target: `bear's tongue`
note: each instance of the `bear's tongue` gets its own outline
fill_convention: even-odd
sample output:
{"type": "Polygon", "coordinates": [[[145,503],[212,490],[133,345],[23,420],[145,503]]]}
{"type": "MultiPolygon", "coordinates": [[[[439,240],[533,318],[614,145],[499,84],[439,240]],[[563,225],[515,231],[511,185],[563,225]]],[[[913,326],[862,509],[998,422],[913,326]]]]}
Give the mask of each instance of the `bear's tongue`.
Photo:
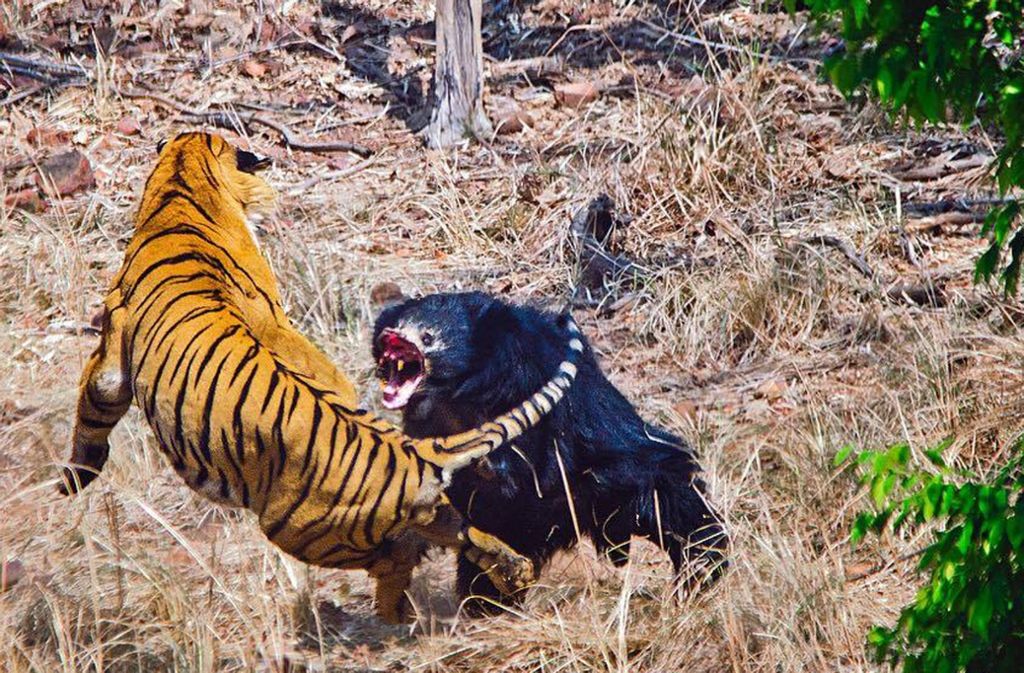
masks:
{"type": "Polygon", "coordinates": [[[385,407],[389,409],[400,409],[406,405],[418,386],[419,383],[422,378],[422,374],[418,374],[411,378],[401,379],[396,377],[390,379],[384,383],[384,387],[382,393],[382,402],[385,407]]]}

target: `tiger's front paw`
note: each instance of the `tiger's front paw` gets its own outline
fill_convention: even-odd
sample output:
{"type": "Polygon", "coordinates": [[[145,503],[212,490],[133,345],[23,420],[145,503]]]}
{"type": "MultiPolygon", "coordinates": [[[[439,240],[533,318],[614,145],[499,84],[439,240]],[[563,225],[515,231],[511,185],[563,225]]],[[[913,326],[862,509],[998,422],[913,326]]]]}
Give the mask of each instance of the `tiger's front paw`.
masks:
{"type": "Polygon", "coordinates": [[[503,554],[493,557],[493,563],[485,571],[488,577],[498,590],[505,595],[513,595],[529,587],[535,579],[535,570],[533,562],[527,556],[503,554]]]}
{"type": "Polygon", "coordinates": [[[488,578],[502,594],[513,595],[532,584],[536,576],[534,564],[529,558],[520,554],[499,539],[475,527],[471,527],[465,532],[469,543],[464,552],[465,556],[487,574],[488,578]]]}

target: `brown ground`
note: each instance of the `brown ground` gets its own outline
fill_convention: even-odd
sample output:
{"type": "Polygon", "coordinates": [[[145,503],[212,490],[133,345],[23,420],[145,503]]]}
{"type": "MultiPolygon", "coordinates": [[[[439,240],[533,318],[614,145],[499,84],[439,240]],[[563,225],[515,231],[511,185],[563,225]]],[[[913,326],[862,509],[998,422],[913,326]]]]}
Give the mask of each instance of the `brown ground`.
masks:
{"type": "MultiPolygon", "coordinates": [[[[46,211],[0,210],[0,549],[12,587],[0,596],[0,660],[10,671],[151,670],[476,671],[870,671],[862,645],[869,624],[890,621],[915,588],[912,563],[892,561],[920,546],[926,534],[848,545],[848,523],[865,502],[851,476],[834,471],[831,458],[846,443],[869,449],[907,440],[917,449],[954,434],[953,454],[967,467],[988,468],[1017,424],[1022,367],[1018,305],[970,282],[979,226],[961,213],[921,219],[911,205],[946,197],[985,196],[984,163],[994,150],[980,130],[911,132],[870,106],[848,107],[813,70],[829,42],[781,14],[718,2],[677,5],[519,0],[510,17],[487,22],[492,117],[528,112],[530,128],[450,152],[427,152],[416,139],[431,62],[429,3],[248,2],[241,16],[226,3],[15,2],[0,7],[0,40],[20,55],[81,64],[90,73],[85,85],[42,91],[0,109],[1,196],[33,205],[35,162],[72,146],[90,159],[97,185],[63,198],[44,195],[46,211]],[[252,125],[248,145],[277,159],[267,177],[281,191],[281,207],[261,238],[281,277],[291,315],[359,384],[368,404],[376,405],[367,346],[371,288],[387,279],[414,293],[478,287],[520,299],[565,301],[575,275],[567,223],[594,195],[605,191],[633,220],[620,236],[621,247],[652,270],[618,310],[577,309],[576,316],[601,353],[607,373],[649,417],[679,432],[699,448],[714,502],[725,512],[735,541],[732,570],[714,590],[698,599],[672,600],[667,559],[647,545],[622,572],[596,560],[590,549],[565,555],[546,573],[522,612],[480,621],[457,617],[449,598],[453,564],[440,555],[422,566],[415,591],[423,617],[415,633],[376,622],[364,574],[305,569],[268,546],[249,515],[219,509],[189,492],[160,460],[137,411],[118,427],[105,476],[75,501],[56,497],[54,463],[65,458],[79,372],[97,337],[83,332],[120,261],[137,195],[160,138],[198,124],[150,99],[123,96],[146,86],[202,111],[217,103],[245,116],[254,105],[304,138],[354,140],[377,150],[370,159],[287,151],[268,128],[252,125]],[[568,82],[592,82],[603,93],[577,109],[557,104],[552,89],[568,82]],[[868,279],[835,248],[799,241],[822,233],[840,238],[866,259],[874,274],[868,279]],[[919,306],[895,288],[930,281],[941,289],[942,307],[919,306]],[[515,60],[547,55],[563,61],[564,71],[515,60]]],[[[15,92],[34,85],[19,76],[15,92]]]]}

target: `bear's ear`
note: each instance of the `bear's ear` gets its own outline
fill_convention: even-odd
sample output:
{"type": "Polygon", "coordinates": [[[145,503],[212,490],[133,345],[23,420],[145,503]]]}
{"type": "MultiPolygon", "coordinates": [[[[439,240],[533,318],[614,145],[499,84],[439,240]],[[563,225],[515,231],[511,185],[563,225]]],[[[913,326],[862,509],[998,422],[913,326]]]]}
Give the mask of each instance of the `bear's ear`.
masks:
{"type": "Polygon", "coordinates": [[[407,301],[411,298],[403,293],[402,289],[396,282],[386,281],[377,284],[372,289],[370,295],[370,300],[371,306],[378,307],[382,309],[407,301]]]}
{"type": "Polygon", "coordinates": [[[268,157],[262,157],[251,152],[240,149],[236,151],[236,167],[240,171],[252,174],[271,165],[271,159],[268,157]]]}

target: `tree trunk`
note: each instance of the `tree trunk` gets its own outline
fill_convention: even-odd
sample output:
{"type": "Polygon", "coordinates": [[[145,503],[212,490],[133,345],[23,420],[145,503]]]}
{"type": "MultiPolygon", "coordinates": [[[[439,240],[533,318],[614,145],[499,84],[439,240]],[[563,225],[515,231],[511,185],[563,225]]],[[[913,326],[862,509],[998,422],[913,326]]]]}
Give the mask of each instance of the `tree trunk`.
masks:
{"type": "Polygon", "coordinates": [[[482,11],[482,0],[437,0],[435,20],[436,32],[436,59],[433,89],[434,100],[431,120],[424,133],[427,145],[435,148],[453,145],[468,137],[486,137],[493,131],[483,107],[483,57],[481,31],[482,11]]]}

